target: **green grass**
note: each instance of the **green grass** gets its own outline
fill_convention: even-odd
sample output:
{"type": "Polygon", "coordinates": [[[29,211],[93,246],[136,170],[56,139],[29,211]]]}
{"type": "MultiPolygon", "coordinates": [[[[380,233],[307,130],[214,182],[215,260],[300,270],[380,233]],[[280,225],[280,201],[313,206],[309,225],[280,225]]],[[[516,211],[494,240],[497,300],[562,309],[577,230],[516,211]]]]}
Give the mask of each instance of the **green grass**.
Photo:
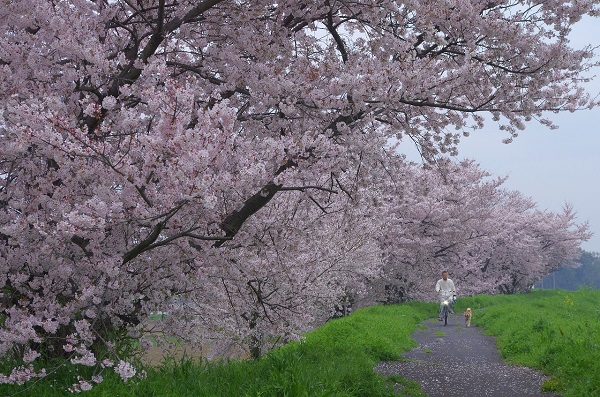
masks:
{"type": "MultiPolygon", "coordinates": [[[[360,396],[387,396],[424,397],[419,384],[397,376],[383,377],[373,372],[373,367],[378,361],[399,359],[402,353],[416,347],[409,335],[421,327],[420,322],[437,314],[437,303],[415,303],[372,307],[358,310],[348,317],[331,321],[307,334],[304,341],[291,343],[255,361],[202,362],[189,359],[167,360],[160,367],[147,367],[148,376],[146,380],[122,383],[113,372],[105,372],[105,381],[84,395],[89,396],[142,397],[209,396],[272,397],[329,396],[343,397],[360,396]]],[[[543,390],[559,392],[565,397],[600,395],[600,290],[561,291],[537,290],[529,294],[502,296],[481,295],[459,299],[456,308],[458,314],[467,307],[474,309],[473,325],[483,327],[490,335],[495,335],[500,352],[508,362],[524,365],[539,369],[550,376],[543,386],[543,390]]],[[[73,368],[65,365],[52,380],[43,380],[16,396],[54,397],[66,395],[65,390],[72,382],[73,368]]],[[[23,387],[0,385],[0,395],[4,396],[23,391],[23,387]]],[[[6,373],[6,368],[0,368],[0,372],[6,373]]]]}
{"type": "MultiPolygon", "coordinates": [[[[346,397],[357,396],[390,396],[423,397],[419,384],[397,377],[386,378],[375,373],[372,368],[378,361],[399,359],[402,353],[415,347],[415,343],[410,337],[420,323],[435,313],[437,304],[427,303],[411,303],[392,306],[376,306],[355,311],[351,316],[331,321],[306,335],[304,341],[291,343],[255,361],[200,362],[188,359],[166,361],[161,367],[146,368],[148,375],[146,380],[123,383],[113,374],[107,371],[104,382],[84,394],[88,396],[144,396],[178,397],[225,396],[255,397],[280,396],[300,397],[327,396],[346,397]]],[[[42,381],[18,396],[52,397],[65,395],[65,390],[69,385],[67,372],[58,376],[58,382],[42,381]]],[[[0,385],[0,395],[10,395],[23,387],[0,385]]]]}
{"type": "Polygon", "coordinates": [[[543,390],[560,392],[564,397],[595,396],[600,395],[600,316],[600,290],[581,289],[577,291],[553,290],[536,290],[529,294],[494,296],[477,296],[460,300],[461,306],[470,307],[474,310],[473,323],[485,329],[487,333],[496,336],[497,343],[502,356],[509,362],[536,368],[551,376],[543,385],[543,390]]]}

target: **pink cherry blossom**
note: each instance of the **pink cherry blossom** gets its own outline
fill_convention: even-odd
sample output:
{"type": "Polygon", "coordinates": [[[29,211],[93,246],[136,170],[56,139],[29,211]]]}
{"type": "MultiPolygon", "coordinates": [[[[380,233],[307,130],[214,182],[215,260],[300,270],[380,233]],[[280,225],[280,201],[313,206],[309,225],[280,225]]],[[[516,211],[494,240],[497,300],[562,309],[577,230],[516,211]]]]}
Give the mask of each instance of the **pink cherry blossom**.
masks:
{"type": "Polygon", "coordinates": [[[29,351],[25,353],[23,357],[23,361],[26,363],[29,363],[33,361],[40,356],[40,353],[34,350],[29,350],[29,351]]]}
{"type": "Polygon", "coordinates": [[[121,380],[125,381],[125,382],[136,375],[136,369],[129,363],[122,360],[114,367],[115,372],[123,379],[121,380]]]}

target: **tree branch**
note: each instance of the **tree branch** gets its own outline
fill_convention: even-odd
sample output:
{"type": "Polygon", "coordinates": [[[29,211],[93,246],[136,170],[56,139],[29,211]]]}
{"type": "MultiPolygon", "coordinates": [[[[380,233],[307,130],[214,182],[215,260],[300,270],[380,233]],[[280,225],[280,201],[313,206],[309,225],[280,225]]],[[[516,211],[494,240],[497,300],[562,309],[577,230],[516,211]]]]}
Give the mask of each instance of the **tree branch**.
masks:
{"type": "Polygon", "coordinates": [[[212,246],[219,247],[227,241],[233,238],[237,233],[245,221],[263,207],[281,190],[282,186],[278,185],[273,182],[271,182],[266,185],[257,193],[247,199],[239,210],[233,212],[226,217],[220,225],[220,227],[225,233],[225,238],[219,240],[212,246]]]}
{"type": "Polygon", "coordinates": [[[159,237],[161,232],[165,228],[165,223],[164,221],[157,224],[149,235],[132,249],[124,254],[122,263],[125,264],[133,259],[142,253],[148,250],[152,243],[159,237]]]}
{"type": "Polygon", "coordinates": [[[124,254],[122,264],[125,264],[133,259],[142,253],[155,247],[159,245],[154,245],[154,243],[160,236],[160,234],[164,229],[168,221],[181,209],[184,204],[182,203],[175,208],[170,211],[166,216],[164,220],[155,225],[152,231],[146,238],[124,254]]]}
{"type": "MultiPolygon", "coordinates": [[[[165,35],[176,30],[184,24],[192,21],[214,6],[225,0],[204,0],[191,9],[186,15],[181,18],[174,18],[164,25],[160,17],[161,11],[159,7],[159,25],[142,51],[140,56],[140,60],[145,63],[156,51],[164,39],[165,35]],[[159,26],[161,29],[157,30],[159,26]]],[[[141,74],[142,70],[134,66],[132,61],[129,67],[124,70],[115,80],[109,91],[110,96],[118,97],[120,87],[125,84],[129,84],[137,79],[141,74]]],[[[161,0],[163,12],[164,10],[164,1],[161,0]]]]}
{"type": "Polygon", "coordinates": [[[308,195],[309,199],[316,205],[317,205],[322,212],[326,214],[328,213],[326,209],[322,206],[321,206],[319,202],[310,195],[308,195]]]}
{"type": "Polygon", "coordinates": [[[331,193],[337,194],[338,192],[335,190],[318,186],[308,185],[309,186],[289,187],[281,187],[280,191],[300,191],[304,192],[308,189],[312,189],[324,191],[331,193]]]}
{"type": "Polygon", "coordinates": [[[341,55],[343,61],[345,64],[348,60],[348,55],[343,41],[341,37],[334,26],[333,22],[333,18],[331,9],[327,15],[327,23],[326,25],[328,30],[336,43],[337,48],[341,55]]]}
{"type": "Polygon", "coordinates": [[[355,114],[345,115],[340,115],[327,126],[326,130],[330,129],[334,132],[333,136],[337,136],[341,134],[337,126],[338,123],[344,123],[348,125],[362,118],[366,113],[366,111],[362,110],[355,114]]]}

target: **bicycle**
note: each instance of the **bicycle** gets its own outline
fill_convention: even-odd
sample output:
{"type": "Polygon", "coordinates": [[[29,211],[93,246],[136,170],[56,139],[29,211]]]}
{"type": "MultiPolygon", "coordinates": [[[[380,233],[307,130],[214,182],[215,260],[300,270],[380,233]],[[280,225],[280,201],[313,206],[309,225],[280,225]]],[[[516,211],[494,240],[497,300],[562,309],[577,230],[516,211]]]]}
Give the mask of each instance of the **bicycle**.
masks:
{"type": "Polygon", "coordinates": [[[444,322],[444,326],[448,326],[447,325],[448,316],[451,310],[451,306],[455,301],[456,300],[455,296],[451,296],[453,297],[442,297],[442,302],[441,300],[442,305],[441,316],[444,322]]]}

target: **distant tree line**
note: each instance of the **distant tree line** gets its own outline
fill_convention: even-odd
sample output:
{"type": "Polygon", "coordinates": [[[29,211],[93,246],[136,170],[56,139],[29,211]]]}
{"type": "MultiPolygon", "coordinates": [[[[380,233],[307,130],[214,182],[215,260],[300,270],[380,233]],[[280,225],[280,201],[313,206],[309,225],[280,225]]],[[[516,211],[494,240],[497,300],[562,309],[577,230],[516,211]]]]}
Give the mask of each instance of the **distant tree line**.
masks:
{"type": "Polygon", "coordinates": [[[575,261],[581,264],[577,268],[570,267],[562,267],[546,276],[533,287],[537,288],[574,290],[585,286],[593,288],[600,288],[600,253],[596,252],[590,252],[582,250],[581,257],[575,261]]]}

